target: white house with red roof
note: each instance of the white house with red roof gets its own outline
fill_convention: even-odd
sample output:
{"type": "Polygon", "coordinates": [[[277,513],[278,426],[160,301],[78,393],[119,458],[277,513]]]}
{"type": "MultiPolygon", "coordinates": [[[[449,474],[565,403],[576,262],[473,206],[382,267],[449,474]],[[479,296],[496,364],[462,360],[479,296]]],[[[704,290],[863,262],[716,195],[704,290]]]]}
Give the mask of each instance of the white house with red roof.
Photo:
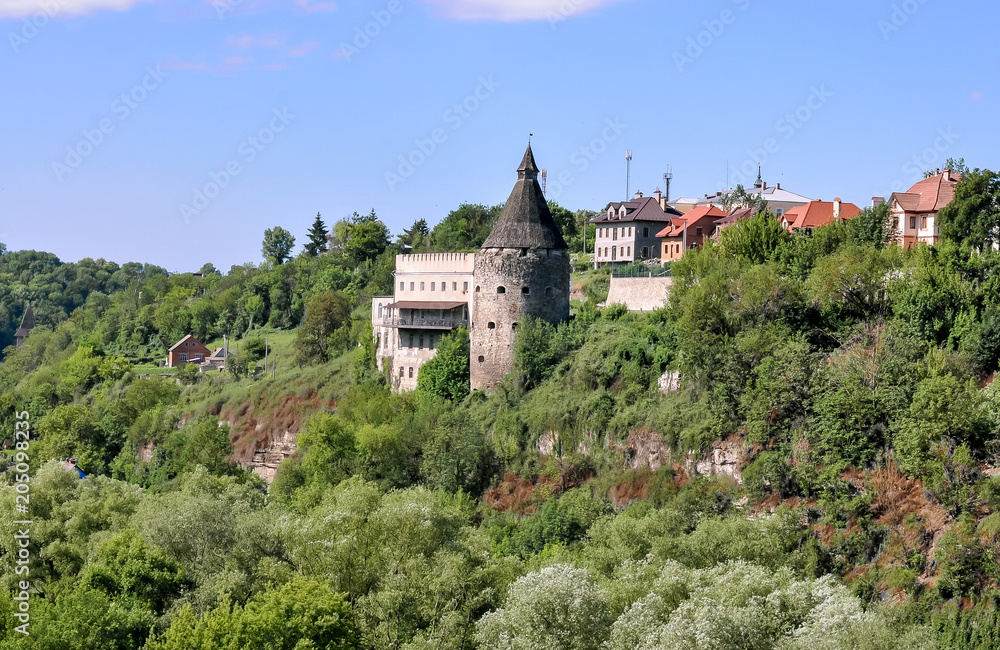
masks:
{"type": "Polygon", "coordinates": [[[917,183],[906,192],[897,192],[892,194],[889,200],[892,218],[891,223],[896,232],[896,243],[907,249],[913,248],[917,243],[936,244],[941,236],[937,216],[939,211],[954,200],[956,187],[962,178],[948,169],[936,170],[935,174],[917,183]]]}

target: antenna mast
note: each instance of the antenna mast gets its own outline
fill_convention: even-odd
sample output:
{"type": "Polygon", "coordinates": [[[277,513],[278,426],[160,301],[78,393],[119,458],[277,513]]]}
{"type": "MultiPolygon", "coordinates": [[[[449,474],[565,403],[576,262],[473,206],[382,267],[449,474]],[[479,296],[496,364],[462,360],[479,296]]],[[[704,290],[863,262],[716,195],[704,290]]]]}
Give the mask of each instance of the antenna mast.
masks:
{"type": "Polygon", "coordinates": [[[627,168],[627,184],[625,201],[629,201],[631,196],[630,191],[630,167],[633,156],[631,150],[627,150],[626,154],[627,168]]]}
{"type": "Polygon", "coordinates": [[[668,165],[668,168],[666,172],[663,176],[665,188],[664,191],[664,202],[669,204],[670,196],[670,187],[673,176],[672,171],[672,167],[668,165]]]}

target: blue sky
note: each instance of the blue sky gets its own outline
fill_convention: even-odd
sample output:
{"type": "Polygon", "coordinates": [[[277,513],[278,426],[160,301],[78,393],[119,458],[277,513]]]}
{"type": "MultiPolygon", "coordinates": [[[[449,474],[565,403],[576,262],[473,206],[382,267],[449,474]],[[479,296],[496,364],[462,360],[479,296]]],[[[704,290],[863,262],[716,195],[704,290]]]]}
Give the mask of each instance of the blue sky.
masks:
{"type": "Polygon", "coordinates": [[[462,202],[500,203],[510,191],[529,131],[538,163],[549,171],[551,197],[570,209],[597,209],[625,195],[625,149],[633,150],[632,190],[654,191],[668,165],[674,169],[672,196],[700,196],[724,186],[728,161],[731,184],[762,159],[765,180],[814,198],[869,204],[871,197],[910,187],[923,168],[939,167],[948,156],[964,157],[971,166],[997,168],[1000,137],[995,126],[1000,47],[974,29],[1000,19],[1000,7],[992,3],[860,0],[825,3],[779,0],[712,0],[697,3],[656,0],[86,0],[0,0],[0,107],[0,239],[11,249],[49,250],[68,261],[87,257],[153,262],[175,271],[194,270],[209,260],[225,271],[234,263],[259,262],[263,229],[281,224],[302,240],[317,211],[328,222],[374,209],[396,234],[420,217],[434,224],[462,202]]]}

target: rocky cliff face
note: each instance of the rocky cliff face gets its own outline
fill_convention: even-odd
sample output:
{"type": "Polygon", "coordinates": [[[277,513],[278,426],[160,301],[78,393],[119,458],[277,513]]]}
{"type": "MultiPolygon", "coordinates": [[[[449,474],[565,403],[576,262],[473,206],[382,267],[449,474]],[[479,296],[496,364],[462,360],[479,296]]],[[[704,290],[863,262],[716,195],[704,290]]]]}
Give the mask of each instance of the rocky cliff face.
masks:
{"type": "MultiPolygon", "coordinates": [[[[692,452],[684,456],[682,463],[689,475],[714,476],[724,476],[730,478],[738,485],[742,485],[741,469],[745,461],[745,444],[739,437],[734,436],[726,440],[714,442],[708,452],[699,456],[692,452]]],[[[638,429],[630,434],[625,447],[627,469],[634,471],[645,469],[655,471],[664,466],[672,465],[674,461],[670,450],[665,443],[661,434],[645,429],[638,429]]]]}
{"type": "Polygon", "coordinates": [[[252,471],[263,478],[269,483],[274,480],[278,467],[282,460],[290,457],[296,451],[296,434],[287,430],[284,434],[270,441],[268,445],[255,451],[251,460],[248,464],[252,471]]]}

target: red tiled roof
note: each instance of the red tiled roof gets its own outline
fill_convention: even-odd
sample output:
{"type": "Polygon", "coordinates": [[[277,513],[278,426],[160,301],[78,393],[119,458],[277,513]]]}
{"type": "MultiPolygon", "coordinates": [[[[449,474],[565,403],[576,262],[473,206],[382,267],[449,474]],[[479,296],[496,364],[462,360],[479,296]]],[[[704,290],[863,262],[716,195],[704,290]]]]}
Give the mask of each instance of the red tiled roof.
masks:
{"type": "Polygon", "coordinates": [[[897,202],[904,211],[923,213],[937,212],[954,200],[955,188],[961,180],[960,175],[945,171],[947,172],[935,175],[918,182],[905,193],[893,193],[890,200],[897,202]]]}
{"type": "Polygon", "coordinates": [[[193,341],[200,346],[202,345],[193,337],[193,335],[189,334],[184,337],[179,341],[171,347],[170,347],[168,351],[172,351],[188,341],[193,341]]]}
{"type": "MultiPolygon", "coordinates": [[[[789,229],[816,228],[832,223],[834,219],[834,202],[812,201],[810,203],[787,210],[781,218],[790,224],[789,229]]],[[[853,218],[861,214],[862,210],[855,204],[841,202],[840,218],[844,220],[853,218]]]]}
{"type": "Polygon", "coordinates": [[[687,214],[672,218],[672,224],[655,235],[659,238],[676,237],[682,235],[685,224],[689,226],[702,219],[708,219],[716,222],[729,216],[726,212],[711,204],[708,204],[698,207],[687,214]]]}

